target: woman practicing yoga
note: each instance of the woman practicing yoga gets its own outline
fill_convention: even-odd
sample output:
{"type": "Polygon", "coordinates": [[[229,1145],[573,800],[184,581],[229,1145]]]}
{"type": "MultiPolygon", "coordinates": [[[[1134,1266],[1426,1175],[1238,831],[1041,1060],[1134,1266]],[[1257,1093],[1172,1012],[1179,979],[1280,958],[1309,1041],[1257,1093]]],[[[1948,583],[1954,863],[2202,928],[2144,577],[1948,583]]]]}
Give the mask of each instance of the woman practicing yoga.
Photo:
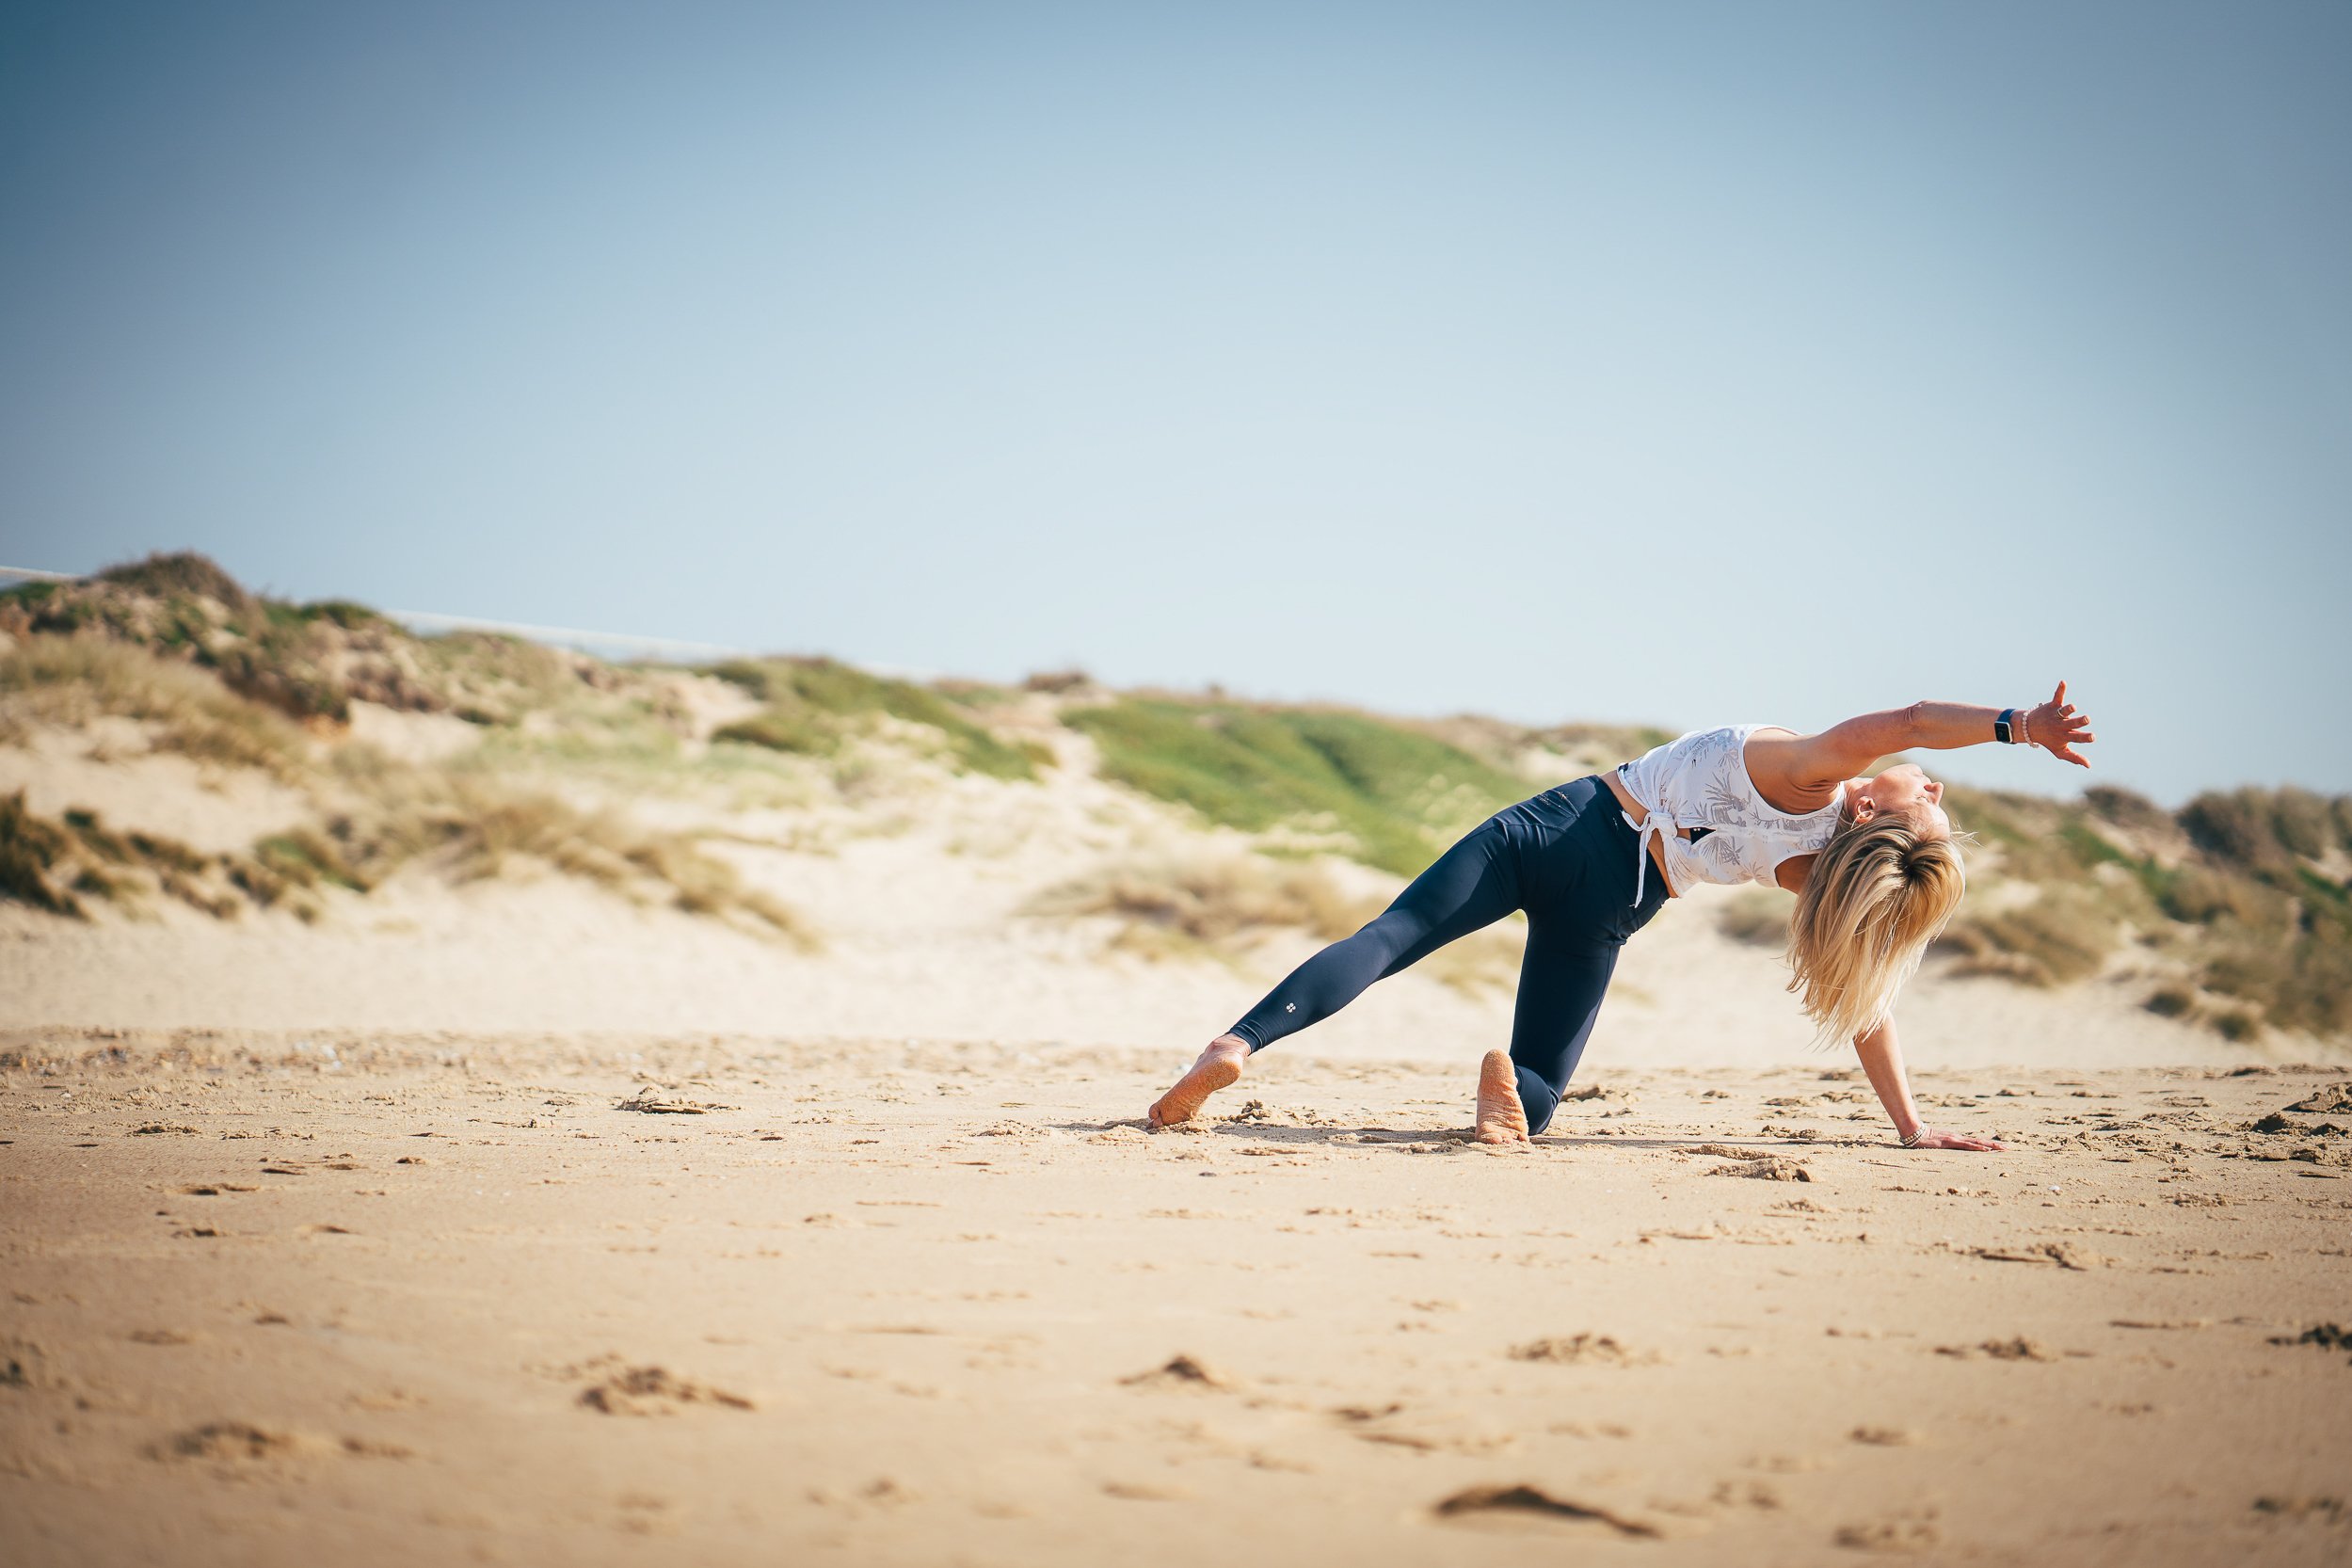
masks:
{"type": "Polygon", "coordinates": [[[1856,777],[1874,759],[1912,749],[1950,749],[1988,742],[2032,744],[2088,768],[2076,748],[2092,743],[2088,718],[2066,702],[2062,680],[2051,700],[2029,711],[1929,701],[1850,719],[1813,736],[1753,724],[1694,731],[1606,773],[1562,784],[1496,813],[1448,850],[1367,926],[1307,959],[1219,1039],[1149,1111],[1154,1128],[1192,1119],[1210,1094],[1238,1080],[1250,1054],[1339,1010],[1375,981],[1406,968],[1438,948],[1523,908],[1530,920],[1510,1048],[1485,1054],[1477,1095],[1476,1137],[1484,1144],[1524,1143],[1548,1127],[1590,1035],[1621,946],[1670,898],[1694,882],[1766,882],[1798,896],[1788,949],[1792,989],[1825,1037],[1849,1037],[1905,1147],[1996,1151],[2001,1144],[1928,1128],[1911,1099],[1891,1013],[1895,996],[1961,899],[1964,868],[1938,783],[1911,762],[1856,777]]]}

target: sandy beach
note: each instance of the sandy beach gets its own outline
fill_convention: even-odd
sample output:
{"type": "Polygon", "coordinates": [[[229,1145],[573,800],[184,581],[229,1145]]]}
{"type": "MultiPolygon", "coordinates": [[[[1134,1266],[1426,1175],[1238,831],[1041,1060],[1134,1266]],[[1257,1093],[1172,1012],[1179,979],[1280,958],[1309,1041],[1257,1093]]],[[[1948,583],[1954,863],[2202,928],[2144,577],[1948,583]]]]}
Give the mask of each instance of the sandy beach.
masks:
{"type": "Polygon", "coordinates": [[[1663,1563],[1808,1563],[1898,1553],[1934,1561],[2328,1563],[2351,1546],[2352,1356],[2341,1336],[2352,1280],[2344,1074],[2302,1065],[1919,1072],[1929,1113],[2013,1141],[2006,1157],[1909,1154],[1894,1144],[1858,1077],[1835,1065],[1598,1069],[1533,1150],[1488,1151],[1465,1142],[1470,1064],[1270,1053],[1197,1129],[1147,1135],[1136,1118],[1167,1076],[1165,1057],[1118,1048],[611,1035],[16,1030],[0,1083],[7,1385],[0,1393],[0,1528],[10,1562],[787,1561],[999,1563],[1555,1560],[1564,1548],[1663,1563]]]}

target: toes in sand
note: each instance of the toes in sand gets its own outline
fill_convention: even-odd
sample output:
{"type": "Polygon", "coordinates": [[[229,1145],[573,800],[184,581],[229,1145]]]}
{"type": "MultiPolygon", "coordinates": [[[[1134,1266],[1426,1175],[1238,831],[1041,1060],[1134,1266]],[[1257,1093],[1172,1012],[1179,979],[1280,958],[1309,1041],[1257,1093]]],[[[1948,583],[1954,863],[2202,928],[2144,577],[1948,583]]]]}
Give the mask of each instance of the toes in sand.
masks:
{"type": "Polygon", "coordinates": [[[1489,1051],[1482,1060],[1477,1099],[1475,1136],[1479,1143],[1493,1144],[1526,1144],[1529,1142],[1527,1119],[1516,1091],[1515,1071],[1507,1052],[1499,1048],[1489,1051]]]}
{"type": "Polygon", "coordinates": [[[1149,1109],[1148,1119],[1153,1128],[1169,1127],[1193,1118],[1209,1095],[1238,1081],[1249,1052],[1247,1044],[1229,1034],[1211,1042],[1183,1077],[1149,1109]]]}

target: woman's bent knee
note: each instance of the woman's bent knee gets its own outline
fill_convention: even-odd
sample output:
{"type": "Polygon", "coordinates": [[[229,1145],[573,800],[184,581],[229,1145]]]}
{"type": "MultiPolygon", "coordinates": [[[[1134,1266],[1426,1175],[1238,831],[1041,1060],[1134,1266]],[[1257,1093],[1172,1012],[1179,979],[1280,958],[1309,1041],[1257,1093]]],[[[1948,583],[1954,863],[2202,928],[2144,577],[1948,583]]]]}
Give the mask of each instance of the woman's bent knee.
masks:
{"type": "Polygon", "coordinates": [[[1516,1068],[1517,1089],[1530,1136],[1538,1135],[1546,1129],[1561,1100],[1563,1095],[1527,1066],[1519,1064],[1516,1068]]]}

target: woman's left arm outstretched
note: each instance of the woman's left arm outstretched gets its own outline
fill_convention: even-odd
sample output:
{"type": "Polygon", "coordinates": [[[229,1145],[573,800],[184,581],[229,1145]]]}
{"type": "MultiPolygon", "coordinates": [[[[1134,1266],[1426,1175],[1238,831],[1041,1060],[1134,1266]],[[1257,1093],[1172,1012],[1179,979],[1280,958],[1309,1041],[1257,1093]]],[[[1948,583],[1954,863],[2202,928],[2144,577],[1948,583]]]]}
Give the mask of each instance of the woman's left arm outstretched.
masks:
{"type": "Polygon", "coordinates": [[[1996,1152],[2006,1147],[1997,1141],[1962,1135],[1928,1127],[1920,1117],[1912,1099],[1892,1015],[1855,1041],[1857,1052],[1871,1083],[1907,1147],[1996,1152]]]}

